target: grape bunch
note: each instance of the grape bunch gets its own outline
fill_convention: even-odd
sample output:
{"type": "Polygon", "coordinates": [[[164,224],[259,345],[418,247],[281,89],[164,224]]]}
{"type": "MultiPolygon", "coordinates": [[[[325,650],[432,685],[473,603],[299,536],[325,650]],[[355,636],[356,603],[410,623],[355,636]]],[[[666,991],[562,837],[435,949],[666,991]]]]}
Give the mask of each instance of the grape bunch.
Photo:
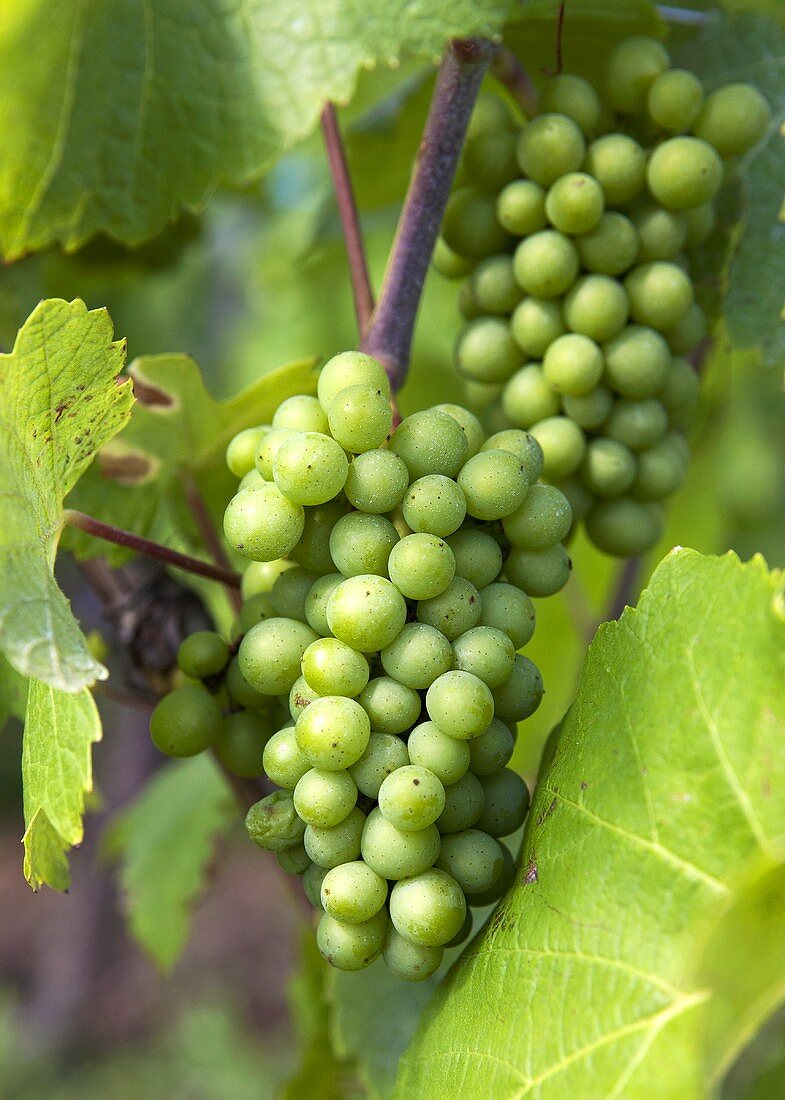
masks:
{"type": "Polygon", "coordinates": [[[574,74],[551,77],[541,93],[538,116],[518,127],[504,103],[492,97],[480,99],[470,128],[457,187],[449,202],[433,264],[445,277],[469,277],[460,290],[459,307],[467,324],[456,345],[456,366],[466,383],[467,401],[497,427],[527,429],[543,446],[545,479],[563,489],[590,539],[609,555],[628,556],[654,546],[664,528],[662,502],[681,486],[690,451],[685,437],[698,392],[698,379],[689,358],[707,334],[707,319],[696,299],[692,275],[694,253],[715,231],[715,198],[735,159],[760,141],[769,123],[769,108],[755,87],[735,83],[706,95],[693,73],[672,67],[665,47],[654,39],[635,37],[620,44],[610,56],[602,98],[590,83],[574,74]]]}
{"type": "Polygon", "coordinates": [[[191,681],[173,690],[152,714],[152,737],[162,751],[180,757],[212,747],[227,768],[240,776],[265,776],[277,789],[251,807],[245,824],[252,839],[302,880],[307,896],[320,915],[316,939],[323,956],[339,969],[360,970],[382,954],[394,973],[407,980],[425,979],[439,966],[445,945],[461,943],[471,930],[470,907],[494,903],[513,880],[514,859],[503,839],[520,829],[530,804],[527,786],[509,764],[519,723],[537,710],[543,691],[539,669],[520,651],[534,635],[533,598],[555,593],[568,579],[570,563],[562,542],[572,523],[570,504],[558,488],[540,482],[543,452],[534,437],[516,428],[486,437],[478,418],[461,406],[441,405],[409,415],[393,430],[389,382],[377,360],[355,351],[331,358],[319,374],[318,397],[299,395],[282,402],[269,425],[242,431],[230,444],[226,458],[240,485],[225,511],[224,530],[229,544],[250,560],[241,582],[244,602],[231,645],[212,633],[193,635],[180,648],[180,667],[191,681]]]}

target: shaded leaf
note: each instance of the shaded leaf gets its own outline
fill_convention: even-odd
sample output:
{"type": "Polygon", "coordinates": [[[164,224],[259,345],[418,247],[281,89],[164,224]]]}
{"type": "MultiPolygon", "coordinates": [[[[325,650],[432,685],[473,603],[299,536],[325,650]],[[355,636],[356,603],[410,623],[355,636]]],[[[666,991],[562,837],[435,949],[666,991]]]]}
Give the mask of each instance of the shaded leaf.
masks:
{"type": "Polygon", "coordinates": [[[6,661],[4,657],[0,656],[0,729],[9,716],[22,720],[25,714],[28,685],[26,678],[22,676],[6,661]]]}

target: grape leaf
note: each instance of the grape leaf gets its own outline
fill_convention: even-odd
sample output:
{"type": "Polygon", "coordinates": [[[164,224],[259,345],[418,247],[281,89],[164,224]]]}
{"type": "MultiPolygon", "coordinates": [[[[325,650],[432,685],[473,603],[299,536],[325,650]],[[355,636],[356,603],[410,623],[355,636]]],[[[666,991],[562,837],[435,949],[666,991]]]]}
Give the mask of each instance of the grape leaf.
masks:
{"type": "Polygon", "coordinates": [[[38,680],[31,680],[29,688],[22,751],[25,833],[23,837],[25,878],[36,891],[44,883],[58,890],[67,890],[70,878],[66,854],[68,848],[81,842],[83,834],[84,795],[92,791],[91,746],[101,738],[100,718],[93,698],[86,689],[76,693],[63,692],[38,680]]]}
{"type": "Polygon", "coordinates": [[[157,232],[184,207],[200,207],[219,181],[242,186],[261,174],[281,152],[313,129],[325,99],[346,102],[352,95],[360,68],[394,64],[405,55],[436,61],[448,37],[499,33],[511,0],[441,0],[425,5],[409,0],[342,0],[305,4],[291,0],[253,0],[241,9],[218,0],[117,0],[109,5],[66,0],[52,6],[44,0],[17,0],[0,11],[0,250],[9,259],[58,241],[71,250],[99,231],[132,245],[157,232]]]}
{"type": "Polygon", "coordinates": [[[202,889],[206,865],[211,857],[216,839],[225,833],[237,816],[237,807],[225,781],[209,757],[200,756],[192,759],[167,765],[150,780],[134,803],[114,820],[107,835],[107,851],[120,865],[120,880],[124,891],[129,928],[133,936],[150,954],[163,970],[171,969],[187,942],[191,908],[202,889]]]}
{"type": "Polygon", "coordinates": [[[785,606],[782,574],[769,574],[761,558],[742,565],[736,557],[704,558],[692,551],[675,551],[660,565],[637,608],[601,628],[587,655],[576,700],[565,719],[534,798],[515,886],[433,998],[398,1074],[396,1097],[506,1096],[547,1098],[586,1094],[628,1100],[702,1100],[763,1017],[783,998],[785,863],[785,699],[785,606]]]}
{"type": "Polygon", "coordinates": [[[25,712],[28,686],[28,681],[22,676],[0,655],[0,730],[8,717],[14,717],[23,721],[25,712]]]}
{"type": "Polygon", "coordinates": [[[124,342],[113,342],[111,321],[104,310],[88,312],[83,302],[52,299],[39,304],[21,329],[11,354],[0,356],[0,572],[0,650],[20,674],[41,679],[55,688],[74,692],[108,674],[90,654],[67,601],[55,581],[52,570],[62,522],[62,502],[101,445],[121,428],[129,416],[133,400],[130,382],[116,383],[124,358],[124,342]]]}

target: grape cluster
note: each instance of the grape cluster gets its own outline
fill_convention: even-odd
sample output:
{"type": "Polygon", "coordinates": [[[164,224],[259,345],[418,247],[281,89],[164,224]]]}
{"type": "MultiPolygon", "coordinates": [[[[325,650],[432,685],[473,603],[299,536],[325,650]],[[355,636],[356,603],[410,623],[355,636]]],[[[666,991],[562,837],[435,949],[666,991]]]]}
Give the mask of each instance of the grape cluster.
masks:
{"type": "Polygon", "coordinates": [[[481,98],[471,124],[457,189],[449,201],[434,265],[445,276],[466,279],[458,303],[467,324],[457,343],[456,360],[471,406],[486,409],[490,424],[527,429],[543,446],[545,479],[561,487],[593,543],[610,554],[624,556],[648,550],[663,533],[662,501],[680,488],[690,454],[685,435],[698,392],[698,378],[688,358],[707,334],[707,320],[697,300],[691,275],[693,251],[709,239],[715,228],[715,200],[732,160],[758,143],[769,125],[769,109],[756,88],[739,83],[706,95],[693,73],[672,67],[665,47],[654,39],[635,37],[620,44],[610,56],[602,99],[590,82],[569,73],[553,77],[544,85],[538,115],[519,128],[500,99],[481,98]]]}
{"type": "Polygon", "coordinates": [[[514,858],[502,840],[520,829],[530,804],[527,785],[508,765],[514,750],[517,723],[535,712],[543,693],[539,669],[519,651],[531,639],[536,621],[532,599],[561,589],[571,566],[562,542],[572,524],[570,505],[558,488],[541,483],[542,449],[528,432],[512,429],[486,437],[478,418],[460,406],[441,405],[412,414],[393,430],[388,379],[374,358],[349,351],[330,359],[319,376],[318,397],[302,395],[283,401],[270,425],[243,431],[228,446],[227,463],[241,481],[224,514],[228,543],[250,560],[242,580],[244,603],[231,646],[212,634],[194,635],[182,644],[179,666],[194,682],[177,688],[159,704],[152,718],[152,737],[162,750],[178,757],[212,747],[236,775],[265,775],[278,789],[251,807],[245,825],[257,845],[275,852],[281,867],[302,877],[306,895],[321,914],[316,935],[321,952],[336,968],[359,970],[382,954],[390,968],[405,980],[423,980],[439,966],[445,945],[460,943],[471,931],[470,907],[491,904],[505,891],[513,876],[514,858]]]}

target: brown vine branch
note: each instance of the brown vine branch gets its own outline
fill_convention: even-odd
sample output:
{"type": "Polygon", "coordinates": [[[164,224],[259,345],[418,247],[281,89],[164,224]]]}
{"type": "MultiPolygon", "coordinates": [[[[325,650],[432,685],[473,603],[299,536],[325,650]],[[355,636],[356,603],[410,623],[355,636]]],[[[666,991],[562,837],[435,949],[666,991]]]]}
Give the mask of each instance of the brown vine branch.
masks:
{"type": "Polygon", "coordinates": [[[493,54],[493,44],[479,38],[452,41],[442,60],[420,148],[376,308],[361,344],[362,349],[379,359],[387,369],[393,390],[398,390],[406,379],[414,328],[424,283],[453,180],[470,116],[481,81],[493,54]]]}
{"type": "Polygon", "coordinates": [[[370,321],[374,306],[374,301],[356,202],[334,104],[328,102],[324,107],[321,116],[321,125],[337,203],[341,220],[352,286],[355,310],[360,337],[364,334],[370,321]]]}
{"type": "Polygon", "coordinates": [[[632,603],[635,597],[638,587],[643,564],[643,559],[637,555],[626,560],[620,565],[607,609],[602,621],[612,621],[618,619],[626,607],[632,603]]]}
{"type": "MultiPolygon", "coordinates": [[[[183,488],[187,504],[204,545],[213,561],[214,565],[226,571],[231,573],[231,564],[214,525],[203,496],[194,480],[190,475],[186,474],[183,478],[183,488]]],[[[228,591],[235,611],[240,612],[242,605],[242,598],[238,589],[232,585],[228,591]]]]}
{"type": "Polygon", "coordinates": [[[183,570],[218,581],[232,588],[239,588],[240,582],[239,574],[178,552],[146,538],[102,522],[80,511],[66,509],[63,514],[64,522],[69,525],[106,541],[129,548],[139,553],[183,570]]]}
{"type": "Polygon", "coordinates": [[[525,116],[530,117],[536,113],[537,107],[537,91],[529,75],[513,52],[506,47],[499,47],[493,59],[491,70],[494,77],[505,86],[520,108],[525,116]]]}

